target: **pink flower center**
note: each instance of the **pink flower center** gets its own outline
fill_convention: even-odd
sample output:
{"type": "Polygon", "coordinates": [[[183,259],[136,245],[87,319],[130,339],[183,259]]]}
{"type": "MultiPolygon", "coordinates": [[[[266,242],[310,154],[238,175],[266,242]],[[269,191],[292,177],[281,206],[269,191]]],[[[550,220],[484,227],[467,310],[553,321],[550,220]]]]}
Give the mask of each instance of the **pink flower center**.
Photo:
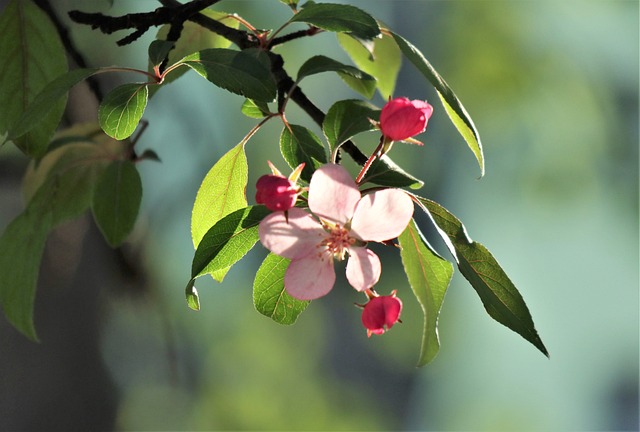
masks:
{"type": "Polygon", "coordinates": [[[339,224],[333,225],[329,225],[323,224],[327,232],[326,233],[324,239],[316,246],[323,249],[319,255],[327,254],[332,257],[334,257],[339,260],[344,260],[348,248],[356,242],[356,239],[349,236],[349,230],[343,227],[339,224]]]}

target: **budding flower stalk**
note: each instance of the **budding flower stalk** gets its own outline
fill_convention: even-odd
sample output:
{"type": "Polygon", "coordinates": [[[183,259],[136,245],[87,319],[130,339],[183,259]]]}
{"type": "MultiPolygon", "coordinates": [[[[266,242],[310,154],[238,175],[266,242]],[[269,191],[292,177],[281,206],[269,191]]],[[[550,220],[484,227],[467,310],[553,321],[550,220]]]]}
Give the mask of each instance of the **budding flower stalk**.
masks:
{"type": "Polygon", "coordinates": [[[385,104],[381,112],[380,119],[380,127],[384,136],[393,141],[402,141],[407,140],[412,137],[425,131],[427,126],[428,121],[433,112],[433,107],[425,101],[417,100],[410,100],[405,97],[400,97],[391,100],[385,104]]]}
{"type": "Polygon", "coordinates": [[[301,190],[301,189],[296,183],[304,166],[304,163],[296,168],[289,178],[284,177],[270,162],[269,164],[274,174],[261,176],[256,183],[256,203],[263,204],[270,210],[275,211],[286,211],[294,207],[301,190]]]}
{"type": "Polygon", "coordinates": [[[395,141],[402,141],[414,144],[421,145],[423,144],[412,137],[425,131],[427,126],[428,121],[433,112],[433,107],[425,101],[417,100],[410,100],[405,97],[400,97],[388,101],[382,109],[379,122],[371,120],[372,124],[383,132],[379,144],[365,164],[356,179],[356,183],[360,184],[374,160],[384,155],[390,151],[395,141]]]}
{"type": "Polygon", "coordinates": [[[395,323],[400,321],[399,319],[402,309],[402,301],[396,297],[396,290],[392,291],[391,295],[385,296],[380,296],[368,290],[367,294],[370,298],[369,302],[364,306],[362,316],[362,322],[367,331],[368,338],[373,334],[380,335],[389,330],[395,323]]]}

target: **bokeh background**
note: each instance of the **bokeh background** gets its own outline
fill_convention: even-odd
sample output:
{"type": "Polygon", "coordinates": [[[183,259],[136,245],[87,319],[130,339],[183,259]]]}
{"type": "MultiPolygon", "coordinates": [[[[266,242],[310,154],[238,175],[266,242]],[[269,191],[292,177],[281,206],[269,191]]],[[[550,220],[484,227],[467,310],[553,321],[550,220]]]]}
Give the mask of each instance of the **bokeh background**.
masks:
{"type": "MultiPolygon", "coordinates": [[[[354,303],[361,300],[341,276],[332,294],[311,304],[294,326],[284,327],[255,312],[252,303],[253,276],[267,251],[258,246],[218,284],[204,278],[197,283],[203,308],[198,314],[185,307],[184,292],[194,251],[190,236],[190,212],[199,184],[211,166],[256,123],[238,113],[242,100],[189,73],[155,94],[144,116],[150,123],[138,146],[156,150],[163,162],[140,164],[145,189],[140,219],[128,245],[114,253],[103,244],[89,217],[67,224],[52,234],[42,268],[36,306],[36,322],[42,341],[38,346],[25,340],[0,318],[0,430],[638,430],[639,271],[638,234],[638,94],[639,10],[638,1],[353,1],[348,2],[368,11],[420,48],[460,97],[482,135],[488,174],[481,180],[475,160],[447,118],[431,86],[405,61],[395,94],[432,101],[436,109],[423,139],[425,147],[396,145],[392,156],[408,171],[425,180],[421,194],[437,200],[464,221],[471,237],[489,247],[522,293],[552,358],[546,358],[520,337],[488,318],[475,292],[458,273],[449,288],[439,322],[441,349],[433,364],[416,369],[423,319],[405,278],[398,254],[382,250],[384,269],[378,292],[397,290],[405,305],[402,323],[383,336],[367,339],[354,303]]],[[[124,34],[108,36],[72,25],[70,35],[91,66],[120,65],[146,69],[146,49],[155,32],[122,49],[113,42],[124,34]]],[[[0,227],[20,210],[19,181],[26,162],[13,150],[0,149],[0,227]]],[[[266,159],[286,170],[276,145],[281,127],[272,121],[247,144],[250,173],[248,196],[253,197],[255,180],[268,171],[266,159]]],[[[279,1],[226,1],[215,8],[238,13],[259,28],[277,28],[290,14],[279,1]]],[[[292,75],[311,54],[323,53],[348,62],[332,34],[323,34],[279,48],[292,75]]],[[[119,14],[155,9],[159,3],[148,0],[81,1],[61,0],[53,2],[61,18],[70,8],[119,14]]],[[[324,75],[305,80],[304,91],[325,111],[335,100],[356,97],[336,76],[324,75]]],[[[101,82],[104,91],[133,77],[122,76],[101,82]]],[[[311,126],[304,115],[292,108],[289,120],[311,126]]],[[[422,217],[420,223],[439,250],[445,252],[422,217]]],[[[357,142],[369,152],[376,143],[367,136],[357,142]]],[[[95,113],[83,106],[84,115],[95,118],[95,113]]]]}

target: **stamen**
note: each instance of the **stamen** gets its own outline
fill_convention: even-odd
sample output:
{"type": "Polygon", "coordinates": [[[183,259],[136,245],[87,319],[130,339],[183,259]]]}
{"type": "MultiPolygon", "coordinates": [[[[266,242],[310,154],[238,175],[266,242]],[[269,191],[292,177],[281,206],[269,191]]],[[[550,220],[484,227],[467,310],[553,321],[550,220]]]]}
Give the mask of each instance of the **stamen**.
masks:
{"type": "Polygon", "coordinates": [[[318,246],[319,247],[326,248],[320,254],[327,253],[339,260],[344,260],[348,247],[352,245],[356,242],[355,238],[350,237],[348,229],[344,228],[339,224],[332,225],[326,224],[324,226],[327,231],[325,237],[318,246]]]}

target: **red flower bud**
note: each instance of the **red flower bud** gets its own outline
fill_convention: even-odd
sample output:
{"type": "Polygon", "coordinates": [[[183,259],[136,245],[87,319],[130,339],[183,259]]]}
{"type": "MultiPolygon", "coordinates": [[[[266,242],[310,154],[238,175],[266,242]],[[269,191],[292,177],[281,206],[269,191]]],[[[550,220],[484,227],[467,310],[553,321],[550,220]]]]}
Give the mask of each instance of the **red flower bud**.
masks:
{"type": "Polygon", "coordinates": [[[362,317],[362,322],[366,329],[369,337],[373,334],[382,334],[393,326],[399,319],[402,308],[402,303],[400,299],[396,297],[396,291],[394,291],[388,296],[376,296],[370,299],[368,303],[364,306],[362,317]]]}
{"type": "Polygon", "coordinates": [[[256,186],[256,203],[263,204],[269,209],[273,211],[285,211],[294,207],[299,193],[299,189],[295,183],[285,177],[276,175],[264,175],[258,179],[256,186]]]}
{"type": "Polygon", "coordinates": [[[417,100],[412,101],[404,97],[392,99],[386,103],[381,112],[380,119],[380,127],[384,135],[392,140],[397,141],[405,140],[425,131],[429,119],[433,111],[433,107],[425,101],[417,100]]]}

